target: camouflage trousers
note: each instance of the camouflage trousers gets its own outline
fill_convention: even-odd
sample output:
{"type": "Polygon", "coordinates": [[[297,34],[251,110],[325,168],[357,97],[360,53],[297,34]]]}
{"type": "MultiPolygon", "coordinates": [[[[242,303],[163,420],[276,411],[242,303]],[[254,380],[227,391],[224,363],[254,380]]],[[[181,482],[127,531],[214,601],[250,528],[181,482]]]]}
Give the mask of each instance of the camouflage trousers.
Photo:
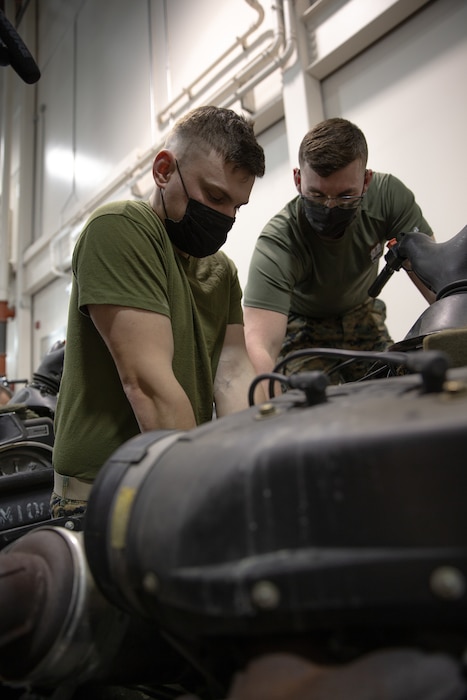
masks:
{"type": "MultiPolygon", "coordinates": [[[[386,327],[386,306],[381,299],[370,299],[344,315],[324,318],[312,318],[290,313],[289,317],[286,336],[278,360],[282,360],[290,353],[300,350],[315,348],[326,348],[380,352],[388,348],[393,342],[386,327]]],[[[331,383],[337,384],[360,379],[370,370],[370,363],[352,361],[344,364],[348,358],[330,358],[309,356],[292,360],[280,370],[283,374],[289,375],[304,371],[318,370],[327,372],[331,383]]]]}
{"type": "Polygon", "coordinates": [[[51,518],[57,518],[84,515],[87,505],[87,501],[75,500],[67,498],[64,498],[53,492],[50,499],[50,510],[51,518]]]}

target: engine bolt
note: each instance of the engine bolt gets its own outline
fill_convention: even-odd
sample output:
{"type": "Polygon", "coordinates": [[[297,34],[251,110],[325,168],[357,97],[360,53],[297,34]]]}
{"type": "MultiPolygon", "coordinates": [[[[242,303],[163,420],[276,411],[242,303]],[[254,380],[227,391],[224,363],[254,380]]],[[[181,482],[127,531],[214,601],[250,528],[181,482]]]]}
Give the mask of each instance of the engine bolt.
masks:
{"type": "Polygon", "coordinates": [[[444,392],[448,394],[454,395],[458,394],[465,393],[467,386],[465,382],[454,380],[449,380],[444,382],[443,388],[444,392]]]}
{"type": "Polygon", "coordinates": [[[433,571],[430,577],[430,586],[433,593],[439,597],[448,600],[457,600],[463,597],[465,592],[465,578],[462,572],[457,568],[450,566],[441,566],[433,571]]]}
{"type": "Polygon", "coordinates": [[[144,590],[149,594],[156,595],[159,589],[159,580],[157,576],[154,572],[147,572],[143,578],[142,585],[144,590]]]}
{"type": "Polygon", "coordinates": [[[273,582],[266,580],[256,582],[251,591],[251,597],[252,601],[258,608],[265,609],[274,609],[278,607],[280,600],[280,592],[277,586],[273,582]]]}
{"type": "Polygon", "coordinates": [[[260,405],[258,409],[258,413],[256,415],[256,419],[259,420],[270,417],[276,415],[278,411],[275,405],[271,402],[267,402],[260,405]]]}

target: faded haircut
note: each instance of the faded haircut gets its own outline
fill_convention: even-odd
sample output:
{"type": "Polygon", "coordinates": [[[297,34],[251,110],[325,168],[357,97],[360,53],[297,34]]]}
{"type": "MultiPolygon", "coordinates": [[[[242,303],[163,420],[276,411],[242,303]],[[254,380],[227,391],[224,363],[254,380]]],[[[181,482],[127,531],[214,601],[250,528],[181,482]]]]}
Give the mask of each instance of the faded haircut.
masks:
{"type": "Polygon", "coordinates": [[[212,106],[202,106],[192,110],[177,121],[166,140],[165,147],[171,149],[177,149],[180,162],[196,150],[213,150],[222,157],[225,163],[231,163],[237,168],[245,169],[252,176],[263,177],[265,170],[265,160],[264,151],[257,141],[253,128],[253,122],[229,109],[212,106]]]}
{"type": "Polygon", "coordinates": [[[327,177],[333,173],[345,167],[358,158],[365,169],[368,158],[368,149],[366,139],[362,131],[354,124],[344,118],[331,118],[323,121],[314,126],[304,137],[299,148],[299,166],[306,164],[321,177],[327,177]]]}

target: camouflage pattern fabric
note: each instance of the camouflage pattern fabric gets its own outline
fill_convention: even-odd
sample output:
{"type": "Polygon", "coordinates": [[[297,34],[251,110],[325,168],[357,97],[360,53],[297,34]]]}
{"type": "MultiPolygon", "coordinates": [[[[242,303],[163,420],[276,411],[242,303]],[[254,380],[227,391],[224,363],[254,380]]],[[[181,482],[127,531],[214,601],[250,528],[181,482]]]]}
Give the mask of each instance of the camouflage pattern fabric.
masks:
{"type": "MultiPolygon", "coordinates": [[[[387,349],[393,342],[386,327],[386,306],[381,299],[371,299],[342,316],[323,318],[310,318],[293,314],[289,315],[287,332],[278,361],[283,359],[290,353],[300,350],[315,348],[327,348],[381,352],[387,349]]],[[[346,358],[302,357],[291,361],[280,370],[283,374],[289,375],[304,371],[318,370],[328,372],[331,384],[338,384],[361,379],[370,369],[371,363],[353,361],[345,365],[346,358]]]]}
{"type": "Polygon", "coordinates": [[[56,518],[67,517],[82,515],[85,513],[87,506],[87,501],[69,499],[61,497],[54,492],[53,491],[50,501],[50,513],[52,519],[56,518]]]}

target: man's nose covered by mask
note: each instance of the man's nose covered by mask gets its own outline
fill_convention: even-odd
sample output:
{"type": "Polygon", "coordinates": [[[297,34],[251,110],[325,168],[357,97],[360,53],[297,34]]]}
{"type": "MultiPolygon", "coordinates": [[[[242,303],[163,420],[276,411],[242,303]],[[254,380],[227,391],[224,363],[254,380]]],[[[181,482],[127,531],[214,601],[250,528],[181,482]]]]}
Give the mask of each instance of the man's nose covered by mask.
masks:
{"type": "Polygon", "coordinates": [[[225,242],[227,235],[235,221],[235,217],[230,217],[215,210],[189,197],[185,213],[180,221],[174,221],[169,218],[165,218],[165,226],[170,239],[178,249],[194,257],[200,258],[215,254],[225,242]]]}
{"type": "Polygon", "coordinates": [[[334,207],[330,208],[321,204],[313,203],[302,196],[302,200],[304,208],[305,216],[312,227],[320,236],[331,239],[339,238],[343,233],[356,214],[357,209],[342,209],[338,207],[334,207]]]}
{"type": "Polygon", "coordinates": [[[166,215],[165,226],[171,242],[180,250],[193,257],[202,258],[213,254],[218,251],[225,242],[228,234],[235,221],[235,217],[230,217],[190,197],[186,188],[177,161],[176,164],[177,170],[188,201],[185,213],[181,220],[175,221],[168,217],[163,195],[163,190],[161,190],[162,204],[166,215]]]}

